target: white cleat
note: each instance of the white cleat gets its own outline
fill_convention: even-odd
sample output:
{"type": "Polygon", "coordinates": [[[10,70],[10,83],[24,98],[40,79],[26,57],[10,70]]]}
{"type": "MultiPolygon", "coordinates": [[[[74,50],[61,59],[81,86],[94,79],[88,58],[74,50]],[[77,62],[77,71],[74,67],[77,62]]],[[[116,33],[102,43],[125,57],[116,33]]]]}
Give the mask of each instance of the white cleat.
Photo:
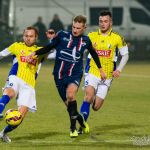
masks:
{"type": "Polygon", "coordinates": [[[8,134],[5,134],[2,130],[0,133],[0,138],[1,138],[3,142],[10,143],[11,141],[11,139],[6,135],[8,134]]]}

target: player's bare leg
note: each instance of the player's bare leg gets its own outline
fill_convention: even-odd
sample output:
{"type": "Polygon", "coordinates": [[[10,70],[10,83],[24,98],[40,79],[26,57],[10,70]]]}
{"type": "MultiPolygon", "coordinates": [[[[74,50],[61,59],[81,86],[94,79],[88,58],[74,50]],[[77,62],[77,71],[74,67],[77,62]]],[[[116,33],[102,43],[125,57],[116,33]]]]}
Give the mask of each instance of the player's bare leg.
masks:
{"type": "Polygon", "coordinates": [[[104,99],[100,98],[96,96],[96,97],[93,101],[92,105],[92,109],[95,111],[98,111],[102,106],[104,102],[104,99]]]}

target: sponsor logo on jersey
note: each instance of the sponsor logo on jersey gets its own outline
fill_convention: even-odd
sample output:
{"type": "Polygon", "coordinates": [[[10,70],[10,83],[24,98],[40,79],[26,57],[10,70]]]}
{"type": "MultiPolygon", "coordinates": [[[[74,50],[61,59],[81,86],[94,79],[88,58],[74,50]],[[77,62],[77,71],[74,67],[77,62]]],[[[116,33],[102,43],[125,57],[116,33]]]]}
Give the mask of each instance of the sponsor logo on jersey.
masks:
{"type": "MultiPolygon", "coordinates": [[[[37,60],[38,59],[34,59],[28,64],[31,64],[35,66],[36,66],[37,60]]],[[[26,62],[26,56],[20,56],[20,61],[22,62],[26,62]]]]}
{"type": "Polygon", "coordinates": [[[98,55],[99,56],[106,57],[110,57],[111,51],[112,50],[96,50],[96,51],[98,55]]]}
{"type": "Polygon", "coordinates": [[[63,49],[60,51],[60,55],[59,59],[64,60],[70,62],[78,62],[79,61],[81,56],[80,51],[79,53],[76,49],[76,47],[74,47],[73,50],[67,49],[63,49]]]}
{"type": "Polygon", "coordinates": [[[22,62],[26,62],[26,56],[20,56],[21,63],[22,62]]]}

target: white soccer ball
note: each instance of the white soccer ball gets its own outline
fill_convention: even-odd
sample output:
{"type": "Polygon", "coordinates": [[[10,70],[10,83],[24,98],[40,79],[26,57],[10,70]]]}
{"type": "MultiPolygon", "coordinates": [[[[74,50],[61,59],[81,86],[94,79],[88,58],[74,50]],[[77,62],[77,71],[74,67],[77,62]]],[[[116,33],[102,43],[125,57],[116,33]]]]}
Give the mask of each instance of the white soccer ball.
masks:
{"type": "Polygon", "coordinates": [[[18,125],[22,122],[22,118],[23,119],[21,114],[18,110],[14,109],[9,109],[5,114],[5,120],[8,125],[10,125],[14,126],[18,125]]]}

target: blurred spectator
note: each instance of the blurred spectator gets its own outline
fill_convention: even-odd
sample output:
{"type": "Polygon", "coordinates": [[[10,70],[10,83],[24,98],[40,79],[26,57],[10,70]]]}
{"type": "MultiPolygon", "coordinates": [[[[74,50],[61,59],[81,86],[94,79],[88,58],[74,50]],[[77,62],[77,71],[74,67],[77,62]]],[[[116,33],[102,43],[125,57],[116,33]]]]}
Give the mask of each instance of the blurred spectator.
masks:
{"type": "Polygon", "coordinates": [[[42,19],[43,18],[39,16],[37,19],[37,21],[33,26],[37,28],[39,32],[38,43],[40,46],[46,45],[48,42],[47,38],[45,34],[46,30],[47,31],[46,27],[43,22],[42,19]]]}
{"type": "Polygon", "coordinates": [[[13,28],[11,28],[2,20],[0,20],[0,51],[14,42],[13,28]]]}
{"type": "MultiPolygon", "coordinates": [[[[48,31],[46,33],[47,39],[48,37],[49,42],[51,42],[51,41],[56,34],[54,30],[55,29],[48,29],[48,31]]],[[[56,50],[54,48],[54,52],[53,50],[48,56],[47,59],[55,59],[56,55],[56,50]]]]}
{"type": "Polygon", "coordinates": [[[59,14],[54,14],[54,16],[52,20],[52,22],[50,22],[49,27],[50,29],[54,29],[56,33],[57,32],[60,30],[64,30],[64,26],[58,15],[59,14]]]}

